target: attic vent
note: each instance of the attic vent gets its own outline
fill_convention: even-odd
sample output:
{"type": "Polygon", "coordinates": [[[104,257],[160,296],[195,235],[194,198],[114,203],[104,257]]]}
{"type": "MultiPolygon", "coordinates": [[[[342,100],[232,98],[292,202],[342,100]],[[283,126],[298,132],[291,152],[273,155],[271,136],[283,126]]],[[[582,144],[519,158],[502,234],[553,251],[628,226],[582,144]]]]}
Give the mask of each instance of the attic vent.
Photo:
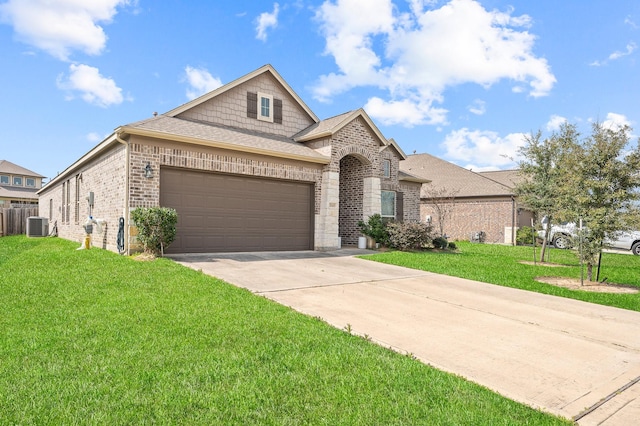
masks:
{"type": "Polygon", "coordinates": [[[27,237],[44,237],[48,235],[48,219],[44,217],[37,217],[33,216],[27,218],[27,237]]]}

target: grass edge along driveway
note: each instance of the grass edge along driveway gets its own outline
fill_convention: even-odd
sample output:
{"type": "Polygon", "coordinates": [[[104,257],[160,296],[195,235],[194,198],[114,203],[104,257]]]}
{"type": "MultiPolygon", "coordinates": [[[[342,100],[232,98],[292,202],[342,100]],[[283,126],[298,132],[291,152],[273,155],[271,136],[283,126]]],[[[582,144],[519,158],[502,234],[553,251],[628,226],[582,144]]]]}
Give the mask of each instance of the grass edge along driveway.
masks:
{"type": "Polygon", "coordinates": [[[143,263],[99,249],[76,251],[76,243],[58,239],[29,239],[21,236],[0,238],[0,307],[0,424],[292,424],[362,424],[472,424],[476,425],[549,424],[571,424],[566,420],[543,413],[503,397],[483,387],[425,365],[410,357],[396,353],[263,298],[165,259],[143,263]]]}
{"type": "MultiPolygon", "coordinates": [[[[551,276],[580,278],[580,266],[576,255],[570,250],[550,249],[550,262],[563,267],[549,266],[538,263],[534,265],[522,263],[524,261],[533,262],[533,248],[529,247],[488,244],[477,244],[466,242],[456,242],[459,252],[439,252],[435,251],[409,252],[389,251],[359,257],[370,260],[493,284],[547,294],[636,311],[640,311],[640,293],[630,294],[599,293],[568,289],[535,281],[536,276],[551,276]]],[[[622,284],[640,288],[640,256],[612,253],[603,253],[600,279],[610,283],[622,284]]],[[[539,256],[539,247],[536,252],[539,256]]]]}

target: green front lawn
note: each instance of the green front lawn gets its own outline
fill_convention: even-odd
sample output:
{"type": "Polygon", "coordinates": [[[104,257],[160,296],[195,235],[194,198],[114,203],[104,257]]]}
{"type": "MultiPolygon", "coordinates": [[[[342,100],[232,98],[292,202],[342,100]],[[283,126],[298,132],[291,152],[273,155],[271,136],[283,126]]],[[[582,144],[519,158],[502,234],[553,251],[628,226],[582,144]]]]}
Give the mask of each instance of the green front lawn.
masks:
{"type": "MultiPolygon", "coordinates": [[[[541,264],[531,265],[520,263],[524,261],[534,262],[533,247],[517,247],[488,244],[475,244],[467,242],[459,242],[459,253],[430,251],[422,252],[402,252],[396,251],[379,253],[362,257],[371,260],[495,284],[576,299],[589,302],[632,310],[640,311],[640,293],[628,294],[598,293],[567,289],[535,281],[536,276],[552,276],[580,278],[580,266],[576,255],[568,250],[550,249],[550,262],[567,266],[565,267],[552,267],[541,264]]],[[[640,257],[625,254],[603,253],[600,281],[605,280],[609,283],[625,284],[640,288],[640,257]]],[[[536,252],[539,256],[539,247],[536,252]]]]}
{"type": "Polygon", "coordinates": [[[537,411],[453,375],[445,373],[295,311],[165,259],[141,262],[99,249],[76,251],[78,244],[60,239],[29,239],[19,236],[0,238],[0,424],[251,424],[296,425],[305,424],[414,425],[463,424],[467,425],[566,424],[570,422],[537,411]]]}

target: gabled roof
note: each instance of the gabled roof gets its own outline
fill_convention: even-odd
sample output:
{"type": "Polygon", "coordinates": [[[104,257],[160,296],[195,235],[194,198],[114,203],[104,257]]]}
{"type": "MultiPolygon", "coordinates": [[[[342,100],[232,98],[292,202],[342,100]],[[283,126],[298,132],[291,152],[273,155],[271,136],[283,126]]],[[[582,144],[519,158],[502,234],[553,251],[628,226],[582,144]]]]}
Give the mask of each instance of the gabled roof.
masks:
{"type": "MultiPolygon", "coordinates": [[[[463,168],[454,164],[436,157],[429,154],[416,154],[407,156],[407,160],[399,162],[401,170],[423,178],[431,180],[434,187],[439,188],[446,188],[449,193],[457,198],[466,197],[483,197],[512,196],[513,192],[510,188],[504,185],[482,175],[463,168]]],[[[428,189],[423,186],[421,193],[421,198],[429,198],[428,189]]]]}
{"type": "Polygon", "coordinates": [[[420,183],[430,183],[431,181],[427,179],[419,177],[410,173],[404,172],[406,171],[399,170],[398,175],[399,182],[400,181],[404,181],[420,183]]]}
{"type": "MultiPolygon", "coordinates": [[[[403,160],[407,160],[407,156],[397,143],[394,138],[387,139],[389,144],[388,147],[392,147],[393,147],[400,156],[402,161],[403,160]]],[[[381,151],[387,148],[387,147],[384,147],[379,150],[381,151]]]]}
{"type": "Polygon", "coordinates": [[[283,87],[307,114],[316,122],[321,121],[280,75],[269,63],[256,70],[237,79],[218,88],[167,112],[163,115],[170,117],[174,117],[192,108],[208,101],[223,93],[236,87],[264,73],[268,73],[280,83],[283,87]]]}
{"type": "Polygon", "coordinates": [[[330,158],[321,154],[314,150],[289,138],[243,129],[233,128],[226,126],[199,122],[162,115],[120,127],[116,129],[116,133],[144,136],[174,141],[183,142],[257,154],[267,155],[325,164],[330,163],[330,158]]]}
{"type": "MultiPolygon", "coordinates": [[[[329,137],[335,134],[358,117],[362,118],[378,139],[381,146],[386,147],[390,143],[383,135],[364,110],[362,108],[348,112],[320,121],[315,124],[310,126],[293,136],[293,139],[298,142],[305,142],[324,137],[329,137]]],[[[394,146],[401,156],[406,157],[406,156],[394,141],[394,146]]]]}
{"type": "Polygon", "coordinates": [[[491,179],[506,186],[510,188],[515,188],[515,186],[523,180],[523,176],[520,174],[520,170],[516,169],[512,169],[510,170],[503,170],[493,171],[477,172],[481,175],[491,179]]]}
{"type": "Polygon", "coordinates": [[[22,167],[6,160],[0,160],[0,173],[33,177],[37,177],[44,178],[44,176],[22,167]]]}

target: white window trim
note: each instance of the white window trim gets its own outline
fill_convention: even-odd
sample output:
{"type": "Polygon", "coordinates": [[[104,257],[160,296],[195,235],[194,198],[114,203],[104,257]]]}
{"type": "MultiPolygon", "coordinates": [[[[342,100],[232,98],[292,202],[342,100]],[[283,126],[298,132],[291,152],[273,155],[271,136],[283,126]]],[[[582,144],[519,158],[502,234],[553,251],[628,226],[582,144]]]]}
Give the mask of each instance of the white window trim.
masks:
{"type": "Polygon", "coordinates": [[[12,185],[15,186],[24,186],[24,178],[20,176],[14,176],[12,180],[12,185]],[[20,184],[16,184],[15,182],[17,178],[18,179],[22,182],[20,184]]]}
{"type": "Polygon", "coordinates": [[[28,187],[36,187],[36,179],[34,178],[25,178],[25,186],[28,187]],[[32,181],[32,184],[29,184],[29,181],[32,181]]]}
{"type": "Polygon", "coordinates": [[[9,185],[11,184],[11,179],[9,175],[1,175],[0,178],[6,178],[6,182],[1,182],[0,180],[0,184],[9,185]]]}
{"type": "Polygon", "coordinates": [[[381,193],[381,215],[382,217],[395,218],[396,214],[396,192],[394,191],[390,191],[382,190],[381,193]],[[385,193],[393,193],[393,204],[392,206],[393,210],[393,214],[389,215],[388,214],[384,214],[382,210],[382,194],[385,193]]]}
{"type": "Polygon", "coordinates": [[[257,102],[257,119],[262,121],[273,122],[274,111],[273,96],[259,92],[258,91],[257,102]],[[269,115],[267,116],[262,115],[262,99],[269,99],[269,115]]]}

